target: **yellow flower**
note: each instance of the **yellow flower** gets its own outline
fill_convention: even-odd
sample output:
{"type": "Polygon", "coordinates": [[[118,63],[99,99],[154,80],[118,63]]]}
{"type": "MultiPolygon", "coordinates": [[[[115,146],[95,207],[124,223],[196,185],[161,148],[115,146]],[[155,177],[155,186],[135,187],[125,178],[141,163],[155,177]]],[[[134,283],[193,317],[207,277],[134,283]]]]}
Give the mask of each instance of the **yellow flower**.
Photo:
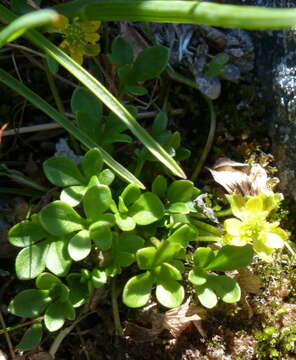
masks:
{"type": "Polygon", "coordinates": [[[99,27],[100,29],[101,22],[97,21],[80,21],[77,17],[71,22],[64,16],[60,14],[60,18],[58,22],[55,26],[56,31],[60,32],[64,35],[64,39],[59,46],[59,47],[73,58],[77,63],[82,64],[84,55],[93,56],[97,55],[100,51],[100,47],[97,43],[101,37],[98,33],[99,27]]]}
{"type": "Polygon", "coordinates": [[[226,232],[224,239],[225,243],[236,246],[243,246],[249,243],[253,245],[253,249],[257,253],[259,257],[268,262],[272,262],[272,254],[275,248],[283,248],[285,240],[288,240],[288,236],[286,232],[280,228],[278,222],[270,223],[266,219],[272,209],[278,205],[279,201],[278,193],[268,196],[262,193],[257,196],[247,199],[234,195],[228,198],[232,208],[233,214],[238,218],[232,218],[225,220],[224,225],[226,232]]]}

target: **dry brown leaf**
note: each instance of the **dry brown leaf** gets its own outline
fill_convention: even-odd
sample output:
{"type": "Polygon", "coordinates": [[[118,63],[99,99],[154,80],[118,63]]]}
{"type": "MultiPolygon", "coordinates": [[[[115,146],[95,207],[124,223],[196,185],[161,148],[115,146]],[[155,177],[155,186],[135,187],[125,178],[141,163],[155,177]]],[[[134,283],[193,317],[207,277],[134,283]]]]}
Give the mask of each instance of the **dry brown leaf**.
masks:
{"type": "Polygon", "coordinates": [[[270,192],[267,185],[268,177],[266,172],[264,168],[258,164],[251,166],[247,164],[243,163],[239,163],[227,158],[221,158],[217,160],[212,169],[208,169],[211,173],[215,181],[224,187],[229,194],[235,194],[255,196],[262,192],[269,194],[270,192]]]}
{"type": "Polygon", "coordinates": [[[235,279],[239,284],[241,288],[242,289],[248,293],[251,293],[256,295],[260,294],[263,284],[261,278],[250,270],[246,268],[238,270],[238,274],[235,277],[235,279]]]}
{"type": "Polygon", "coordinates": [[[190,304],[190,298],[188,298],[186,302],[180,306],[176,308],[167,311],[164,316],[163,323],[163,327],[166,329],[176,338],[192,323],[193,323],[199,332],[201,336],[205,337],[206,335],[205,331],[202,326],[202,320],[206,318],[206,311],[204,308],[190,304]]]}

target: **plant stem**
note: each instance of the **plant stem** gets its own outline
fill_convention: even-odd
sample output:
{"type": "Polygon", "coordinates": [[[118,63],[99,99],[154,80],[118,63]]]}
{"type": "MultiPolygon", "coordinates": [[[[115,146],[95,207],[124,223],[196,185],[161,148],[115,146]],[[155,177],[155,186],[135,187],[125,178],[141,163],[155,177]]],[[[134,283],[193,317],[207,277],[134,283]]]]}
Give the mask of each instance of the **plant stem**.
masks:
{"type": "Polygon", "coordinates": [[[208,135],[207,141],[204,148],[201,156],[197,163],[196,167],[195,168],[191,177],[191,180],[194,181],[196,180],[202,168],[203,167],[209,152],[212,146],[214,138],[216,126],[216,116],[212,100],[205,98],[209,108],[210,112],[210,129],[208,135]]]}
{"type": "Polygon", "coordinates": [[[115,328],[115,334],[119,336],[122,336],[123,334],[123,330],[121,324],[118,306],[117,297],[117,280],[116,276],[112,278],[112,305],[113,317],[115,328]]]}
{"type": "Polygon", "coordinates": [[[11,327],[7,327],[3,329],[0,329],[0,334],[4,334],[10,331],[13,331],[19,328],[30,325],[38,321],[44,320],[43,319],[43,317],[41,317],[28,321],[22,323],[11,327]]]}
{"type": "Polygon", "coordinates": [[[46,74],[49,86],[55,101],[57,107],[59,111],[63,114],[65,113],[65,109],[62,101],[57,87],[54,79],[50,70],[46,59],[43,60],[43,61],[46,74]]]}
{"type": "Polygon", "coordinates": [[[142,170],[145,163],[145,160],[141,159],[143,158],[138,158],[137,161],[136,168],[134,172],[134,174],[138,179],[140,175],[142,170]]]}
{"type": "Polygon", "coordinates": [[[198,229],[202,230],[214,235],[219,236],[223,235],[224,231],[223,230],[218,228],[214,226],[198,220],[192,219],[191,221],[197,228],[198,229]]]}

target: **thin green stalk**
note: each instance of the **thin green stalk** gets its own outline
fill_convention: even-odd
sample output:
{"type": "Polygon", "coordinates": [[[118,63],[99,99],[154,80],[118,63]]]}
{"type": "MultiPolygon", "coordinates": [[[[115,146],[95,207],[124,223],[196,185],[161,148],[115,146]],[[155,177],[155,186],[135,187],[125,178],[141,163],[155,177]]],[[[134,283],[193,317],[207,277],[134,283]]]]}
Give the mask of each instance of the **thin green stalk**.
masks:
{"type": "Polygon", "coordinates": [[[210,129],[209,131],[207,140],[201,155],[200,159],[199,159],[191,177],[191,180],[194,182],[197,178],[204,165],[205,162],[213,143],[216,127],[216,115],[213,104],[212,100],[205,98],[206,101],[208,105],[210,113],[210,129]]]}
{"type": "Polygon", "coordinates": [[[134,174],[138,179],[142,171],[143,167],[145,163],[145,160],[140,157],[138,157],[137,160],[136,168],[135,169],[134,174]]]}
{"type": "Polygon", "coordinates": [[[11,327],[7,327],[3,329],[0,329],[0,334],[3,334],[8,332],[13,331],[19,328],[30,325],[36,322],[43,320],[43,317],[41,317],[28,321],[22,323],[11,327]]]}
{"type": "Polygon", "coordinates": [[[215,216],[219,218],[219,217],[223,217],[232,216],[233,214],[232,209],[230,208],[228,209],[222,210],[215,212],[214,213],[215,216]]]}
{"type": "Polygon", "coordinates": [[[88,20],[115,21],[131,21],[173,23],[179,23],[204,24],[221,27],[240,28],[258,30],[288,28],[296,25],[296,9],[291,8],[287,9],[280,9],[252,6],[220,4],[203,1],[155,0],[131,0],[103,0],[99,1],[91,0],[76,0],[65,4],[56,6],[55,9],[71,17],[79,16],[88,20]]]}
{"type": "Polygon", "coordinates": [[[60,94],[56,85],[55,80],[51,72],[50,72],[48,64],[46,59],[43,59],[44,67],[48,82],[49,86],[55,101],[57,107],[59,111],[63,114],[65,113],[65,109],[63,103],[61,99],[60,94]]]}
{"type": "Polygon", "coordinates": [[[118,306],[117,297],[118,297],[117,290],[117,280],[116,276],[112,278],[112,295],[111,293],[112,301],[112,305],[113,317],[115,329],[115,334],[119,336],[122,336],[123,334],[123,330],[121,324],[118,306]]]}
{"type": "Polygon", "coordinates": [[[218,236],[220,236],[224,234],[224,232],[223,230],[218,228],[214,226],[198,220],[193,219],[191,220],[193,224],[194,225],[199,229],[203,231],[205,231],[211,234],[218,236]]]}

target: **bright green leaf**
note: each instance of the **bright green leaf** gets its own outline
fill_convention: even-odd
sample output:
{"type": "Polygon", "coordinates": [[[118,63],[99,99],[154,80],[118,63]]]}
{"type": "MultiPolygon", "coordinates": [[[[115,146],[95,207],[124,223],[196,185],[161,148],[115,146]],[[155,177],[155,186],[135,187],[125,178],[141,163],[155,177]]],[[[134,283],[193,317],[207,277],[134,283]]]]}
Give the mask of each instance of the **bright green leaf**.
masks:
{"type": "Polygon", "coordinates": [[[41,273],[36,279],[35,284],[36,282],[36,287],[41,290],[49,290],[53,288],[54,286],[59,285],[61,284],[61,280],[57,277],[53,275],[50,273],[41,273]]]}
{"type": "Polygon", "coordinates": [[[46,260],[46,268],[53,273],[58,276],[65,276],[68,272],[70,269],[72,262],[71,258],[69,256],[67,249],[67,243],[64,238],[63,240],[58,240],[51,242],[47,255],[46,260]]]}
{"type": "Polygon", "coordinates": [[[25,247],[33,244],[45,237],[46,237],[47,233],[46,232],[39,223],[34,223],[28,220],[25,220],[15,225],[9,230],[8,235],[8,239],[11,244],[17,247],[25,247]]]}
{"type": "Polygon", "coordinates": [[[93,148],[88,151],[84,156],[81,163],[81,167],[87,179],[89,179],[94,175],[99,175],[102,169],[103,165],[103,161],[100,150],[96,148],[93,148]]]}
{"type": "Polygon", "coordinates": [[[74,207],[78,205],[81,201],[82,200],[84,195],[87,190],[88,189],[84,186],[75,185],[73,186],[67,187],[64,189],[62,191],[60,195],[60,200],[66,203],[72,207],[74,207]]]}
{"type": "Polygon", "coordinates": [[[156,287],[156,297],[160,304],[168,308],[173,308],[181,305],[181,304],[184,299],[185,292],[183,287],[181,284],[174,280],[166,280],[166,281],[162,283],[158,283],[156,287]]]}
{"type": "Polygon", "coordinates": [[[169,237],[167,240],[169,242],[177,243],[183,246],[184,247],[186,247],[190,241],[192,241],[196,240],[197,236],[197,232],[191,227],[189,225],[185,224],[186,225],[183,225],[179,228],[171,235],[169,237]]]}
{"type": "Polygon", "coordinates": [[[91,241],[89,232],[86,230],[82,230],[76,234],[69,240],[68,247],[68,252],[71,258],[75,261],[79,261],[87,257],[89,254],[91,250],[91,241]]]}
{"type": "Polygon", "coordinates": [[[57,302],[50,304],[47,309],[45,313],[44,320],[45,325],[49,331],[53,332],[59,330],[63,325],[65,321],[65,319],[74,320],[75,318],[75,311],[72,306],[69,302],[65,302],[57,301],[57,302]]]}
{"type": "Polygon", "coordinates": [[[161,198],[165,196],[167,188],[167,181],[165,177],[161,175],[158,175],[155,179],[152,184],[152,192],[159,196],[161,198]]]}
{"type": "Polygon", "coordinates": [[[42,339],[43,331],[42,325],[40,322],[36,322],[26,331],[20,342],[16,347],[22,351],[32,350],[30,349],[32,349],[39,345],[42,339]]]}
{"type": "Polygon", "coordinates": [[[177,180],[170,184],[167,191],[167,198],[170,202],[174,203],[175,202],[186,202],[191,200],[193,195],[193,190],[194,186],[193,182],[192,182],[188,180],[177,180]]]}
{"type": "Polygon", "coordinates": [[[210,309],[216,306],[216,305],[218,301],[217,297],[214,291],[210,288],[209,288],[207,283],[204,284],[196,287],[198,298],[202,305],[210,309]]]}
{"type": "Polygon", "coordinates": [[[199,268],[206,268],[206,267],[215,257],[215,255],[213,251],[209,248],[204,247],[200,247],[194,252],[194,256],[193,261],[194,259],[194,265],[199,268]]]}
{"type": "Polygon", "coordinates": [[[202,285],[206,283],[207,279],[207,274],[203,271],[199,269],[191,269],[193,270],[189,271],[188,276],[189,281],[195,285],[202,285]]]}
{"type": "Polygon", "coordinates": [[[81,280],[81,275],[77,273],[72,273],[67,276],[66,280],[70,290],[69,299],[74,308],[79,307],[85,303],[89,298],[90,294],[90,290],[87,281],[83,282],[81,280]]]}
{"type": "Polygon", "coordinates": [[[104,212],[109,209],[112,198],[111,192],[108,186],[104,185],[97,185],[88,189],[84,196],[83,201],[83,206],[86,216],[94,221],[104,212]]]}
{"type": "Polygon", "coordinates": [[[102,102],[90,91],[86,88],[84,87],[77,87],[74,91],[71,98],[71,108],[73,113],[82,112],[88,113],[92,116],[96,116],[98,118],[98,122],[100,120],[102,113],[102,102]]]}
{"type": "Polygon", "coordinates": [[[105,222],[98,221],[90,227],[90,237],[99,248],[104,251],[108,250],[111,247],[112,243],[112,233],[109,226],[105,224],[105,222]]]}
{"type": "Polygon", "coordinates": [[[129,210],[129,215],[133,217],[134,221],[139,225],[147,225],[159,220],[163,217],[164,213],[164,207],[158,196],[150,192],[146,192],[141,195],[134,203],[129,210]]]}
{"type": "Polygon", "coordinates": [[[136,254],[136,258],[139,269],[151,269],[153,266],[155,259],[155,258],[157,251],[155,247],[144,247],[146,248],[139,249],[136,254]]]}
{"type": "Polygon", "coordinates": [[[126,284],[123,291],[123,303],[127,306],[133,308],[138,308],[144,306],[148,301],[150,297],[151,292],[153,283],[153,279],[149,271],[138,275],[131,278],[126,284]]]}
{"type": "Polygon", "coordinates": [[[121,197],[127,207],[133,203],[140,197],[141,193],[141,191],[138,185],[134,184],[130,184],[126,186],[121,195],[121,197]]]}
{"type": "Polygon", "coordinates": [[[222,275],[218,276],[211,276],[207,283],[209,287],[211,287],[215,292],[219,298],[226,303],[233,303],[239,301],[241,296],[241,291],[239,286],[237,282],[233,279],[225,275],[222,275]]]}

